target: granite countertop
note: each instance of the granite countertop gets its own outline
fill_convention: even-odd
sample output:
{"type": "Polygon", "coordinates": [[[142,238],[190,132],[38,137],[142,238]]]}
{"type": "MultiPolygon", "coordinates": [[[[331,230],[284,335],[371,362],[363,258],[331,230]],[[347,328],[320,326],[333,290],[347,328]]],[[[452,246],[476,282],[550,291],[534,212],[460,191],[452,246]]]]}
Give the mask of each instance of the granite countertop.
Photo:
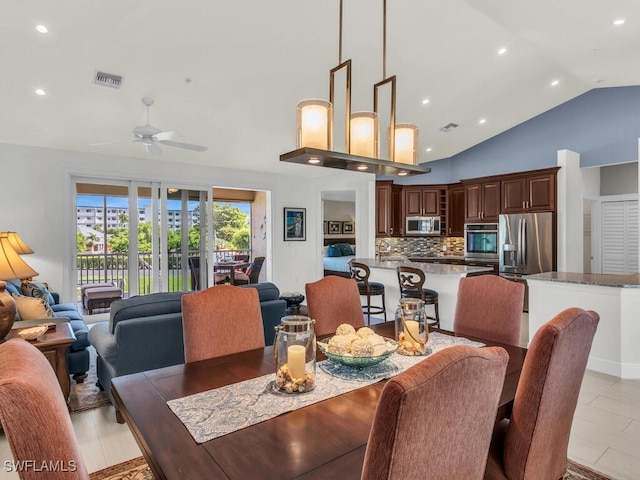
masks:
{"type": "Polygon", "coordinates": [[[384,256],[382,260],[367,258],[356,258],[355,261],[365,264],[371,268],[377,268],[394,270],[399,266],[407,266],[423,270],[427,274],[463,274],[475,272],[491,271],[492,267],[484,267],[435,263],[413,262],[403,257],[392,257],[385,260],[384,256]]]}
{"type": "Polygon", "coordinates": [[[406,256],[410,259],[415,259],[438,260],[459,260],[464,261],[466,258],[462,255],[445,255],[447,254],[439,255],[421,255],[417,254],[415,255],[411,254],[406,256]]]}
{"type": "Polygon", "coordinates": [[[625,288],[640,288],[640,274],[623,275],[605,274],[590,274],[566,272],[546,272],[542,273],[525,276],[525,280],[537,280],[566,283],[625,288]]]}

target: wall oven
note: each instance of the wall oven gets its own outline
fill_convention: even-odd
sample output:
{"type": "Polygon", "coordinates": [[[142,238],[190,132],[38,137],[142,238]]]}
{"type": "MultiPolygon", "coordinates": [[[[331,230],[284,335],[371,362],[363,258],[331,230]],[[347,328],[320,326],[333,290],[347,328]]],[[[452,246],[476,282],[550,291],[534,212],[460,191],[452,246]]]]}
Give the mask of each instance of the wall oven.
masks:
{"type": "Polygon", "coordinates": [[[465,259],[473,260],[498,261],[498,234],[499,230],[497,222],[489,224],[464,224],[464,249],[465,259]]]}

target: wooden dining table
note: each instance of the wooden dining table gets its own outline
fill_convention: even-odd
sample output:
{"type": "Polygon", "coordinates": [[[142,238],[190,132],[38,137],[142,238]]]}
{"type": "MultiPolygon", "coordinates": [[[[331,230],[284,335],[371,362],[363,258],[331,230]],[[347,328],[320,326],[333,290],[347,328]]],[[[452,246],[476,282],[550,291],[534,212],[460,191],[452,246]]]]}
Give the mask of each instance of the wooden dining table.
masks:
{"type": "MultiPolygon", "coordinates": [[[[167,401],[225,386],[271,373],[275,372],[272,346],[266,348],[118,377],[112,379],[112,391],[116,402],[156,479],[190,479],[194,478],[221,479],[283,479],[292,478],[315,479],[326,478],[359,479],[369,434],[379,397],[386,381],[381,381],[293,411],[200,444],[196,442],[182,422],[167,405],[167,401]]],[[[506,349],[510,357],[496,417],[497,421],[509,415],[527,349],[476,338],[466,337],[490,345],[499,345],[506,349]]],[[[394,338],[394,322],[371,326],[378,334],[394,338]]],[[[327,358],[318,350],[318,361],[327,358]]]]}
{"type": "Polygon", "coordinates": [[[231,285],[235,285],[235,276],[236,270],[240,269],[244,269],[248,268],[251,264],[251,262],[241,261],[235,261],[231,262],[218,262],[214,264],[214,272],[216,273],[227,274],[229,277],[229,282],[231,285]]]}

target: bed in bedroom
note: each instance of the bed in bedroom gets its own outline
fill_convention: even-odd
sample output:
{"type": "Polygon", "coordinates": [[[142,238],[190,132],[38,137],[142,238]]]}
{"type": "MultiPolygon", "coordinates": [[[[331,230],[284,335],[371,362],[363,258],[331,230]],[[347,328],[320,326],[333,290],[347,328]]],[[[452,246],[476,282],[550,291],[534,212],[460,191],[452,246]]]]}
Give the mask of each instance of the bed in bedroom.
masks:
{"type": "Polygon", "coordinates": [[[336,275],[350,278],[349,261],[355,258],[355,245],[347,242],[355,242],[354,238],[347,241],[338,239],[324,239],[325,247],[324,246],[323,260],[324,276],[331,275],[336,275]]]}

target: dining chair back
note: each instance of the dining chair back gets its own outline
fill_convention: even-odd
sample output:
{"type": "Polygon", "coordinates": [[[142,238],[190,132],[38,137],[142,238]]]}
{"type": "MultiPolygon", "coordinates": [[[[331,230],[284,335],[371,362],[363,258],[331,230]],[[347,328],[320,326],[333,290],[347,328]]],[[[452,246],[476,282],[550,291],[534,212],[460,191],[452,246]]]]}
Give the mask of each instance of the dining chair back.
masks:
{"type": "Polygon", "coordinates": [[[254,260],[245,272],[239,271],[235,271],[234,285],[250,284],[258,283],[259,277],[265,259],[264,255],[260,257],[256,257],[254,260]]]}
{"type": "Polygon", "coordinates": [[[440,327],[438,296],[438,292],[424,287],[426,280],[425,274],[421,269],[407,266],[397,266],[397,275],[401,298],[418,298],[422,300],[425,305],[434,305],[434,316],[428,316],[428,323],[436,328],[440,327]]]}
{"type": "Polygon", "coordinates": [[[186,363],[212,358],[258,348],[264,348],[265,341],[258,292],[252,288],[244,288],[228,285],[217,285],[199,292],[189,293],[182,296],[182,309],[185,358],[186,363]]]}
{"type": "MultiPolygon", "coordinates": [[[[198,291],[202,289],[200,277],[200,257],[198,256],[188,257],[188,263],[190,271],[191,283],[191,290],[198,291]]],[[[220,274],[214,273],[214,280],[215,284],[221,284],[225,283],[228,277],[226,274],[220,274]]]]}
{"type": "Polygon", "coordinates": [[[386,323],[385,287],[383,283],[377,282],[371,282],[369,279],[371,274],[369,268],[366,264],[350,260],[349,265],[351,278],[356,280],[360,296],[366,296],[366,305],[362,305],[363,313],[367,315],[367,325],[371,325],[371,314],[383,314],[386,323]],[[371,296],[381,296],[381,305],[371,305],[371,296]]]}
{"type": "Polygon", "coordinates": [[[316,320],[315,329],[318,336],[334,334],[338,326],[343,323],[349,323],[357,329],[364,326],[364,316],[357,284],[353,279],[330,275],[315,282],[305,284],[305,290],[309,317],[316,320]]]}
{"type": "Polygon", "coordinates": [[[67,406],[59,383],[52,367],[44,355],[35,347],[22,339],[11,339],[0,345],[0,419],[15,461],[22,462],[25,467],[18,472],[21,479],[88,479],[89,477],[72,424],[67,406]],[[43,465],[51,468],[43,471],[43,465]]]}
{"type": "Polygon", "coordinates": [[[590,350],[599,320],[597,313],[576,308],[570,308],[560,313],[541,327],[534,335],[526,356],[517,388],[510,420],[504,420],[496,426],[488,459],[485,478],[517,480],[532,479],[560,480],[566,472],[568,442],[575,409],[590,350]]]}
{"type": "Polygon", "coordinates": [[[479,348],[466,345],[458,345],[441,350],[388,381],[383,388],[376,410],[366,450],[362,474],[362,480],[431,478],[436,479],[482,479],[509,355],[502,347],[479,348]]]}
{"type": "Polygon", "coordinates": [[[459,280],[456,306],[453,325],[453,331],[462,335],[479,337],[503,343],[519,346],[525,288],[524,284],[510,281],[495,275],[482,275],[473,277],[464,277],[459,280]]]}

